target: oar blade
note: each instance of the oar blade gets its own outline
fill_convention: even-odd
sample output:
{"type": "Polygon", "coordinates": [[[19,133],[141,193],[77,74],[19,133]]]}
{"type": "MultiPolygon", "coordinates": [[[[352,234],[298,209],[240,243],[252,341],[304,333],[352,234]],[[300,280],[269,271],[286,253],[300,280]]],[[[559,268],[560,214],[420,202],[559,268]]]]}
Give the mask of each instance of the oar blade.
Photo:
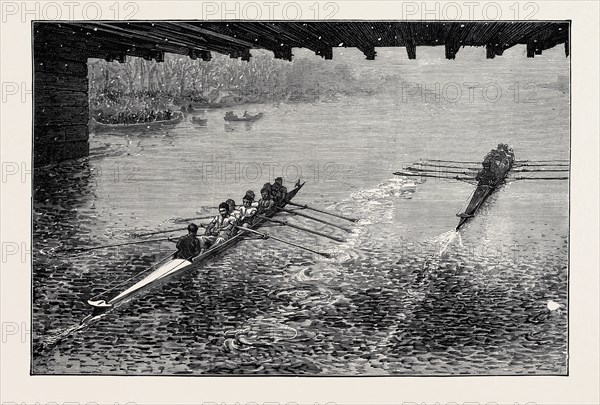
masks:
{"type": "Polygon", "coordinates": [[[269,217],[259,216],[259,218],[282,226],[286,226],[303,231],[309,233],[327,238],[342,243],[346,241],[344,239],[336,236],[327,234],[314,230],[306,228],[290,223],[286,221],[277,220],[269,217]]]}
{"type": "Polygon", "coordinates": [[[296,210],[290,210],[285,208],[279,207],[276,208],[280,210],[280,211],[288,213],[292,215],[296,215],[302,217],[318,222],[326,224],[345,231],[349,233],[352,232],[350,229],[344,227],[328,221],[305,214],[301,213],[296,210]]]}
{"type": "Polygon", "coordinates": [[[170,237],[163,237],[165,238],[151,239],[134,242],[130,242],[114,244],[104,245],[89,247],[78,247],[62,249],[58,249],[57,252],[82,252],[102,249],[114,247],[118,247],[138,244],[158,242],[172,240],[170,237]]]}
{"type": "Polygon", "coordinates": [[[265,239],[272,239],[288,245],[296,247],[300,249],[308,251],[312,253],[320,255],[324,257],[331,258],[331,256],[329,253],[321,252],[312,249],[277,237],[251,229],[246,227],[240,226],[236,226],[239,230],[244,231],[258,235],[262,236],[265,239]]]}
{"type": "Polygon", "coordinates": [[[359,220],[355,218],[349,217],[342,215],[334,213],[329,212],[324,210],[309,206],[305,204],[300,204],[292,202],[287,203],[291,205],[301,208],[308,209],[313,211],[318,212],[335,217],[353,222],[358,222],[359,220]]]}

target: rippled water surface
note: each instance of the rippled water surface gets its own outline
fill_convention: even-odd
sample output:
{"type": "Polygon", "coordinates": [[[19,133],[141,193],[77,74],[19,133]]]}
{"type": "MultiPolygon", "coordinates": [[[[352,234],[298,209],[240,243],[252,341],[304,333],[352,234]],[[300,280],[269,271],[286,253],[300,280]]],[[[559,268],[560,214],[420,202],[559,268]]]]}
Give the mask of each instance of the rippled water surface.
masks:
{"type": "Polygon", "coordinates": [[[466,183],[433,179],[422,181],[394,178],[390,173],[422,158],[479,160],[500,141],[512,145],[518,160],[569,159],[568,59],[556,49],[532,60],[524,57],[522,50],[512,50],[491,62],[465,49],[465,60],[445,61],[442,54],[419,57],[416,63],[382,51],[372,66],[356,59],[358,67],[400,72],[405,83],[420,83],[435,91],[435,84],[474,82],[475,100],[465,94],[459,101],[437,100],[415,94],[400,82],[388,94],[364,98],[343,97],[312,104],[250,105],[235,111],[265,112],[265,117],[252,125],[225,125],[220,109],[200,113],[209,119],[207,127],[196,126],[188,119],[175,127],[153,132],[91,134],[91,157],[35,170],[33,298],[33,373],[173,374],[422,375],[437,374],[565,374],[567,370],[568,181],[512,181],[497,191],[459,234],[453,233],[458,213],[474,188],[466,183]],[[132,232],[186,227],[172,220],[213,213],[215,205],[231,196],[239,202],[247,189],[258,190],[276,174],[285,177],[289,188],[299,176],[307,183],[295,200],[361,219],[356,223],[312,213],[347,228],[349,232],[294,216],[286,220],[346,239],[342,244],[285,227],[269,227],[268,233],[334,255],[331,260],[269,240],[246,240],[224,254],[80,328],[79,323],[90,311],[85,300],[126,281],[172,251],[170,241],[68,253],[58,249],[130,242],[132,232]],[[497,84],[504,92],[496,102],[476,97],[488,82],[497,84]],[[536,92],[514,93],[515,84],[537,83],[536,92]],[[535,102],[522,102],[533,93],[535,102]]]}

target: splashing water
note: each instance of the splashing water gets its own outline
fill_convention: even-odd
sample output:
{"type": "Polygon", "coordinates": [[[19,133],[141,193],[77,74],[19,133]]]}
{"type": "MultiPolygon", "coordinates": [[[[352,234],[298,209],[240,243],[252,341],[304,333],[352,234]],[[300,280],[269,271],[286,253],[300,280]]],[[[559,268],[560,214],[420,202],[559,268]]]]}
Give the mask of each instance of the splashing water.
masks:
{"type": "Polygon", "coordinates": [[[338,263],[342,263],[361,258],[360,247],[364,241],[370,239],[371,235],[367,226],[377,224],[389,224],[394,222],[394,198],[405,198],[410,199],[417,189],[417,185],[423,183],[424,181],[397,176],[385,182],[378,184],[375,188],[360,190],[352,194],[350,198],[332,204],[324,209],[341,212],[345,215],[359,218],[358,225],[346,238],[346,242],[333,246],[327,250],[335,259],[338,263]]]}
{"type": "Polygon", "coordinates": [[[389,209],[393,204],[393,199],[389,197],[406,198],[410,199],[417,189],[417,185],[423,182],[396,176],[384,183],[378,184],[376,188],[358,191],[351,195],[352,200],[357,206],[367,212],[361,212],[361,217],[368,218],[381,218],[372,214],[388,214],[385,218],[391,221],[392,218],[389,209]]]}
{"type": "Polygon", "coordinates": [[[36,347],[36,351],[40,351],[49,350],[59,343],[64,339],[87,327],[86,323],[69,327],[64,329],[43,338],[39,345],[36,347]]]}
{"type": "Polygon", "coordinates": [[[427,242],[440,245],[440,249],[437,255],[442,256],[453,243],[453,242],[457,241],[457,246],[462,247],[463,245],[461,236],[459,232],[455,230],[445,232],[435,237],[430,238],[425,241],[427,242]]]}
{"type": "Polygon", "coordinates": [[[59,329],[56,332],[43,337],[40,342],[35,346],[34,351],[37,352],[42,352],[51,350],[62,341],[67,338],[74,335],[83,330],[86,329],[109,314],[108,312],[96,315],[89,315],[82,319],[79,324],[70,327],[59,329]]]}

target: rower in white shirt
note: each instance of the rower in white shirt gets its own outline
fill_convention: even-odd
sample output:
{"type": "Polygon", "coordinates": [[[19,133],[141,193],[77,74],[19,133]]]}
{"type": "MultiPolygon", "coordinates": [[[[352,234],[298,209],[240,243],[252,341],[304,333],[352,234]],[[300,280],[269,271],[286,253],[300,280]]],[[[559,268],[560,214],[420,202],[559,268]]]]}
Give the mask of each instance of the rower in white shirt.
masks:
{"type": "Polygon", "coordinates": [[[251,224],[252,221],[257,212],[257,207],[253,205],[255,197],[255,193],[249,189],[243,198],[243,205],[237,209],[235,215],[238,225],[245,226],[251,224]]]}

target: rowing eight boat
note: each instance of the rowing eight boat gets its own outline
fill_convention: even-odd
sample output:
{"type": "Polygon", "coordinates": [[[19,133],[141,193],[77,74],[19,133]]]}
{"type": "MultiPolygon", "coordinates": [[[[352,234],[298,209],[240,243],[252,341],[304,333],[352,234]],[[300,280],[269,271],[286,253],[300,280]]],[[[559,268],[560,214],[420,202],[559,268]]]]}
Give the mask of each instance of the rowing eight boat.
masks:
{"type": "MultiPolygon", "coordinates": [[[[210,259],[218,255],[232,247],[242,240],[251,231],[241,231],[223,243],[208,250],[204,253],[190,260],[180,259],[173,258],[173,254],[169,255],[168,259],[157,268],[145,277],[107,301],[104,299],[92,299],[88,300],[88,304],[94,308],[94,312],[92,316],[100,315],[108,310],[128,301],[140,293],[161,284],[175,276],[196,268],[210,259]]],[[[294,189],[288,192],[279,207],[283,208],[291,201],[304,185],[304,183],[297,182],[294,189]]],[[[251,225],[247,229],[255,230],[267,222],[269,218],[276,214],[278,210],[273,210],[266,214],[251,225]]],[[[106,295],[106,291],[105,293],[93,298],[95,298],[106,295]]]]}
{"type": "Polygon", "coordinates": [[[476,187],[464,212],[456,214],[460,219],[456,228],[457,232],[477,211],[488,197],[502,184],[509,180],[533,180],[537,181],[556,180],[568,180],[569,176],[542,177],[508,176],[513,172],[539,173],[556,172],[569,172],[569,162],[560,160],[536,161],[523,160],[519,161],[514,160],[514,154],[507,144],[501,144],[494,150],[490,151],[482,163],[482,168],[475,167],[476,162],[470,161],[445,160],[433,159],[422,160],[393,174],[404,177],[413,177],[434,178],[463,181],[477,186],[476,187]],[[461,169],[460,171],[447,169],[461,169]],[[526,166],[532,168],[522,168],[526,166]]]}
{"type": "Polygon", "coordinates": [[[467,207],[463,212],[456,215],[461,218],[456,228],[457,232],[468,220],[474,216],[476,212],[487,198],[502,184],[503,184],[508,174],[512,167],[514,160],[513,156],[507,155],[501,163],[501,170],[497,173],[495,181],[488,183],[483,180],[480,180],[467,207]]]}

